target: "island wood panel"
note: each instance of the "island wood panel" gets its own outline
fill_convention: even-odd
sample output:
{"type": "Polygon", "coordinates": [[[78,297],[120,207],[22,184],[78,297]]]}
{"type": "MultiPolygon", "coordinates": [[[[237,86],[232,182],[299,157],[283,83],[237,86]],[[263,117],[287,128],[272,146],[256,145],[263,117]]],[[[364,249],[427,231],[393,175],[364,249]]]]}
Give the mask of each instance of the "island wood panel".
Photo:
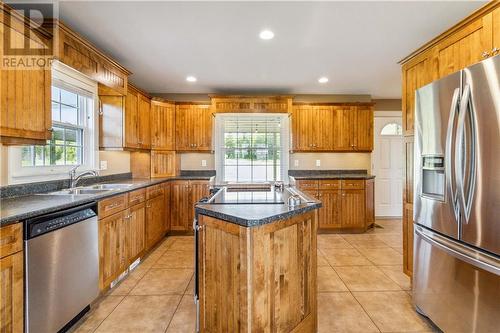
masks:
{"type": "Polygon", "coordinates": [[[145,203],[143,202],[132,206],[128,209],[127,216],[125,224],[125,229],[126,255],[128,259],[129,264],[133,262],[142,255],[145,249],[146,220],[145,211],[145,203]]]}
{"type": "Polygon", "coordinates": [[[149,249],[153,247],[156,243],[164,237],[165,223],[165,214],[164,197],[163,192],[162,194],[151,199],[146,202],[146,248],[149,249]]]}
{"type": "Polygon", "coordinates": [[[189,181],[175,181],[171,183],[170,218],[170,227],[172,231],[188,231],[192,230],[192,220],[189,219],[192,216],[191,209],[193,209],[192,205],[191,196],[191,192],[189,188],[189,181]]]}
{"type": "Polygon", "coordinates": [[[175,150],[175,104],[173,103],[154,100],[151,103],[151,148],[154,150],[175,150]]]}
{"type": "Polygon", "coordinates": [[[243,227],[213,218],[201,215],[199,220],[200,228],[199,268],[200,298],[200,332],[317,332],[317,306],[316,302],[317,280],[316,260],[317,248],[316,238],[317,224],[317,213],[313,211],[284,220],[277,221],[266,225],[250,228],[243,227]]]}
{"type": "Polygon", "coordinates": [[[99,220],[99,261],[100,289],[103,290],[111,284],[125,268],[127,263],[127,256],[125,242],[126,233],[125,226],[125,221],[126,211],[123,211],[99,220]]]}
{"type": "Polygon", "coordinates": [[[24,271],[23,252],[21,251],[5,257],[0,258],[0,332],[13,333],[20,333],[24,331],[24,307],[23,303],[24,299],[24,271]]]}

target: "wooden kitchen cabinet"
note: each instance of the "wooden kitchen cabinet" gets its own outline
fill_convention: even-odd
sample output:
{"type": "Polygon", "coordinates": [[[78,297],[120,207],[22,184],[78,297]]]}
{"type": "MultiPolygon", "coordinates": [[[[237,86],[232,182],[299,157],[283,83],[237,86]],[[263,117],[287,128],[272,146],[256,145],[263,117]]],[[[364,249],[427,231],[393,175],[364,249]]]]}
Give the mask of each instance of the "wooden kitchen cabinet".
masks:
{"type": "Polygon", "coordinates": [[[164,234],[168,233],[171,229],[171,218],[170,214],[171,208],[171,186],[170,182],[167,182],[163,184],[164,197],[164,208],[165,206],[164,215],[164,234]]]}
{"type": "Polygon", "coordinates": [[[500,7],[491,12],[492,29],[492,49],[491,56],[495,56],[499,54],[500,54],[500,7]]]}
{"type": "Polygon", "coordinates": [[[151,127],[151,149],[156,150],[167,150],[171,151],[175,150],[175,104],[170,102],[162,101],[153,99],[151,102],[151,115],[150,119],[151,127]]]}
{"type": "Polygon", "coordinates": [[[127,266],[127,253],[125,236],[126,238],[126,230],[125,219],[127,215],[127,211],[121,211],[112,215],[99,220],[99,259],[100,289],[103,290],[106,288],[124,271],[127,266]]]}
{"type": "Polygon", "coordinates": [[[176,107],[175,117],[176,135],[176,151],[212,151],[213,114],[209,105],[191,104],[178,104],[176,107]]]}
{"type": "Polygon", "coordinates": [[[138,106],[137,135],[139,148],[144,149],[151,149],[150,113],[151,107],[151,102],[150,98],[139,92],[138,99],[138,106]]]}
{"type": "Polygon", "coordinates": [[[22,223],[14,223],[0,228],[0,306],[0,332],[16,333],[24,331],[24,270],[23,247],[22,223]]]}
{"type": "Polygon", "coordinates": [[[146,248],[148,249],[152,248],[155,244],[165,236],[165,201],[163,193],[150,199],[146,203],[146,248]]]}
{"type": "Polygon", "coordinates": [[[403,223],[402,227],[403,235],[403,269],[404,273],[411,277],[413,272],[413,255],[414,235],[413,212],[413,204],[403,203],[403,223]]]}
{"type": "Polygon", "coordinates": [[[175,181],[171,183],[171,205],[170,203],[171,211],[171,231],[190,231],[192,228],[192,220],[189,218],[193,215],[190,213],[191,205],[191,194],[189,186],[189,181],[184,181],[175,181]]]}
{"type": "Polygon", "coordinates": [[[318,199],[323,203],[323,207],[319,209],[319,228],[324,229],[340,229],[342,226],[342,218],[341,214],[342,208],[341,204],[342,190],[319,190],[318,199]]]}
{"type": "Polygon", "coordinates": [[[343,228],[354,229],[365,229],[366,225],[365,216],[365,195],[364,190],[342,190],[341,207],[341,224],[343,228]]]}
{"type": "Polygon", "coordinates": [[[299,105],[293,107],[292,120],[292,146],[294,151],[333,151],[333,137],[331,134],[333,130],[333,114],[331,106],[315,105],[299,105]]]}
{"type": "Polygon", "coordinates": [[[145,203],[144,202],[131,206],[128,210],[126,215],[125,232],[125,237],[127,258],[128,264],[130,264],[140,257],[145,250],[146,246],[145,238],[146,230],[146,212],[145,203]]]}
{"type": "Polygon", "coordinates": [[[288,96],[254,96],[256,97],[248,96],[212,96],[211,99],[212,107],[212,111],[216,113],[287,113],[291,112],[292,98],[288,96]]]}
{"type": "Polygon", "coordinates": [[[124,122],[124,147],[129,148],[139,148],[138,137],[138,116],[139,118],[138,109],[138,92],[129,85],[126,96],[126,100],[124,122]]]}
{"type": "Polygon", "coordinates": [[[150,154],[151,172],[151,178],[160,177],[164,177],[175,176],[178,171],[178,166],[180,165],[179,158],[175,151],[168,151],[152,150],[150,154]]]}
{"type": "Polygon", "coordinates": [[[353,106],[349,105],[333,106],[333,114],[334,122],[333,131],[334,151],[364,151],[369,152],[373,150],[373,106],[363,105],[353,106]]]}
{"type": "MultiPolygon", "coordinates": [[[[49,66],[45,67],[16,68],[14,64],[7,63],[5,69],[0,70],[0,143],[7,144],[45,144],[47,139],[51,138],[52,117],[51,112],[51,71],[49,66]]],[[[48,64],[49,51],[52,43],[50,34],[42,29],[29,29],[27,21],[25,26],[24,17],[12,13],[2,3],[0,9],[0,42],[2,46],[2,54],[6,56],[4,60],[9,60],[8,45],[21,49],[23,45],[30,45],[30,52],[36,52],[36,54],[30,54],[29,59],[36,58],[45,59],[48,64]]]]}

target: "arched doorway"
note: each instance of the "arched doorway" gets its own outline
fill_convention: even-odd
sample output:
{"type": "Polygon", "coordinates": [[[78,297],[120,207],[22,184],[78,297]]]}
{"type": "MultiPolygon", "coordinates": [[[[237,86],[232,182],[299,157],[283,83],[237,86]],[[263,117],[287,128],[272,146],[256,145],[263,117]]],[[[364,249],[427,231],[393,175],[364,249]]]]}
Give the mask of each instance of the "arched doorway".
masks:
{"type": "Polygon", "coordinates": [[[375,119],[375,126],[374,130],[375,136],[375,142],[373,154],[373,168],[372,172],[376,176],[375,181],[375,214],[379,217],[402,217],[402,188],[403,154],[401,117],[381,117],[375,119]]]}

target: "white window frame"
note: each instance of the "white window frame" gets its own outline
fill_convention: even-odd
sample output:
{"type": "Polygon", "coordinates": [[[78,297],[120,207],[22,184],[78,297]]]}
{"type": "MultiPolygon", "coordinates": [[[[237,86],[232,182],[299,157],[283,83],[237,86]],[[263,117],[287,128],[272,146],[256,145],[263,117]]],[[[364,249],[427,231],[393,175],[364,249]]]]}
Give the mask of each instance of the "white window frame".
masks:
{"type": "Polygon", "coordinates": [[[290,136],[290,120],[288,114],[278,113],[227,113],[223,114],[215,114],[215,133],[214,137],[216,176],[216,184],[224,184],[228,183],[224,179],[224,131],[223,124],[225,118],[232,118],[240,116],[248,117],[271,116],[280,117],[281,121],[280,144],[280,168],[281,180],[288,185],[289,154],[290,136]]]}
{"type": "MultiPolygon", "coordinates": [[[[93,99],[93,104],[87,114],[82,116],[85,122],[83,134],[83,161],[78,170],[81,171],[96,169],[99,163],[98,146],[98,89],[97,82],[90,79],[81,73],[55,60],[52,64],[52,84],[64,89],[65,87],[82,95],[93,99]]],[[[9,169],[8,184],[15,184],[36,181],[40,181],[62,179],[68,178],[68,172],[75,166],[71,165],[60,165],[42,166],[22,167],[21,155],[22,147],[11,146],[8,151],[9,169]]],[[[55,121],[53,125],[58,125],[55,121]]]]}

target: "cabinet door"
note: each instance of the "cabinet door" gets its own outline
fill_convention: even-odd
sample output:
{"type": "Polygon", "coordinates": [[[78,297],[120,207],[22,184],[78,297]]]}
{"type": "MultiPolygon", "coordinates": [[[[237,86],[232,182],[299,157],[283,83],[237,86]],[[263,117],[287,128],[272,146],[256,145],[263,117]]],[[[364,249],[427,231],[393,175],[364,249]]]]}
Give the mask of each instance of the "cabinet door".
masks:
{"type": "Polygon", "coordinates": [[[150,121],[150,99],[142,94],[139,94],[138,99],[138,135],[139,147],[145,149],[151,148],[151,144],[150,121]]]}
{"type": "Polygon", "coordinates": [[[364,190],[342,190],[341,215],[341,226],[344,228],[365,228],[365,195],[364,190]]]}
{"type": "Polygon", "coordinates": [[[1,304],[0,311],[0,332],[10,332],[15,333],[24,331],[23,319],[24,314],[23,305],[24,298],[23,293],[24,288],[23,281],[23,264],[23,252],[18,252],[14,254],[0,259],[0,291],[0,300],[1,304]]]}
{"type": "Polygon", "coordinates": [[[345,106],[333,106],[334,118],[334,128],[333,132],[334,140],[334,151],[351,151],[354,149],[353,145],[353,139],[354,123],[356,116],[356,111],[355,107],[345,106]]]}
{"type": "Polygon", "coordinates": [[[165,233],[169,232],[171,228],[170,224],[171,218],[170,214],[171,208],[171,184],[167,182],[168,183],[164,183],[163,188],[164,186],[164,206],[165,208],[163,220],[164,224],[164,233],[165,233]]]}
{"type": "Polygon", "coordinates": [[[491,14],[492,18],[492,47],[493,53],[492,51],[491,56],[494,56],[500,54],[500,8],[496,8],[491,14]]]}
{"type": "Polygon", "coordinates": [[[151,148],[155,150],[175,150],[175,105],[172,103],[152,101],[151,106],[151,148]]]}
{"type": "Polygon", "coordinates": [[[138,127],[138,94],[134,91],[127,91],[125,111],[124,123],[124,146],[127,148],[139,148],[138,127]]]}
{"type": "Polygon", "coordinates": [[[128,264],[132,263],[135,260],[142,254],[145,249],[145,203],[144,202],[135,205],[129,208],[126,220],[125,227],[125,235],[127,254],[128,264]]]}
{"type": "MultiPolygon", "coordinates": [[[[12,68],[2,69],[0,73],[0,142],[7,142],[20,142],[44,144],[46,139],[50,139],[52,122],[51,117],[51,73],[50,68],[38,67],[16,69],[12,68]]],[[[24,45],[29,45],[31,51],[38,48],[40,51],[39,56],[43,58],[45,50],[51,42],[36,31],[26,28],[24,22],[2,11],[2,22],[0,23],[2,48],[11,45],[17,47],[24,45]]],[[[9,66],[8,62],[3,65],[9,66]]]]}
{"type": "Polygon", "coordinates": [[[124,144],[124,140],[123,136],[124,130],[124,98],[121,96],[115,96],[101,95],[99,98],[100,107],[99,118],[99,142],[100,148],[122,148],[124,144]]]}
{"type": "Polygon", "coordinates": [[[334,121],[334,114],[331,106],[313,106],[314,113],[313,114],[314,119],[313,120],[316,126],[313,129],[313,136],[315,143],[315,150],[322,151],[333,151],[334,147],[333,125],[334,121]]]}
{"type": "Polygon", "coordinates": [[[303,105],[299,106],[294,106],[294,118],[296,118],[291,121],[295,123],[291,129],[297,131],[292,134],[295,139],[294,146],[297,151],[314,151],[313,143],[314,139],[313,136],[315,125],[313,117],[313,107],[309,105],[303,105]]]}
{"type": "Polygon", "coordinates": [[[413,242],[414,236],[413,213],[413,204],[404,204],[403,211],[403,270],[406,275],[412,276],[413,268],[413,242]]]}
{"type": "Polygon", "coordinates": [[[373,151],[373,123],[374,119],[373,110],[371,106],[358,106],[356,109],[356,115],[354,125],[355,129],[353,135],[353,139],[354,149],[357,151],[373,151]]]}
{"type": "Polygon", "coordinates": [[[210,105],[193,105],[194,111],[190,114],[196,118],[192,119],[191,126],[194,126],[193,136],[192,140],[194,145],[194,150],[199,151],[208,151],[212,150],[212,133],[213,115],[210,108],[210,105]]]}
{"type": "Polygon", "coordinates": [[[176,181],[171,184],[171,219],[170,219],[172,231],[186,231],[191,230],[192,220],[190,220],[191,202],[190,187],[188,181],[176,181]]]}
{"type": "Polygon", "coordinates": [[[176,144],[176,150],[181,151],[188,151],[193,149],[192,139],[194,128],[193,123],[190,122],[195,118],[191,114],[193,111],[190,105],[181,104],[183,105],[176,105],[175,121],[176,135],[175,146],[176,144]]]}
{"type": "Polygon", "coordinates": [[[434,69],[431,65],[431,52],[429,51],[417,57],[402,67],[402,79],[403,83],[402,102],[403,129],[405,135],[413,135],[414,130],[415,98],[415,90],[429,83],[434,79],[437,78],[437,73],[434,72],[434,69]]]}
{"type": "Polygon", "coordinates": [[[148,249],[155,245],[156,243],[164,237],[164,217],[165,213],[164,198],[163,194],[147,201],[146,206],[146,241],[148,249]]]}
{"type": "Polygon", "coordinates": [[[151,177],[167,177],[176,175],[177,163],[177,156],[175,151],[157,151],[153,150],[151,153],[151,177]]]}
{"type": "Polygon", "coordinates": [[[491,14],[484,17],[480,18],[454,33],[440,42],[436,48],[436,54],[438,70],[438,78],[441,78],[449,74],[453,73],[478,62],[486,58],[491,54],[492,46],[491,23],[491,14]]]}
{"type": "Polygon", "coordinates": [[[335,229],[341,227],[341,211],[342,207],[341,202],[341,190],[320,190],[319,192],[318,199],[323,203],[323,207],[319,209],[319,228],[324,229],[335,229]]]}
{"type": "Polygon", "coordinates": [[[100,275],[100,288],[102,290],[109,286],[112,281],[116,279],[121,272],[125,269],[127,262],[127,256],[125,244],[125,230],[124,221],[127,211],[123,211],[105,218],[104,218],[99,221],[99,263],[100,267],[99,271],[100,275]]]}
{"type": "Polygon", "coordinates": [[[209,195],[209,185],[207,181],[202,180],[198,180],[196,181],[190,181],[191,196],[190,213],[190,219],[192,220],[194,217],[194,206],[200,199],[209,195]]]}

